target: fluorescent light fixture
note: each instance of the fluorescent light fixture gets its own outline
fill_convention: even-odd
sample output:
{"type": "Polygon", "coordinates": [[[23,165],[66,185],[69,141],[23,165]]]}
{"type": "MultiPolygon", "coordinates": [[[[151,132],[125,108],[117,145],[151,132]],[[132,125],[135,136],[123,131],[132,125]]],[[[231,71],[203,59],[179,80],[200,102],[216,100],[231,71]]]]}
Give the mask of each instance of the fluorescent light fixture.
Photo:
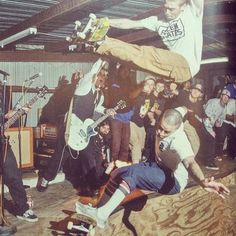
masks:
{"type": "Polygon", "coordinates": [[[227,57],[217,57],[219,58],[215,58],[205,59],[201,61],[201,64],[211,64],[215,63],[228,62],[229,60],[229,58],[227,57]]]}
{"type": "Polygon", "coordinates": [[[17,44],[15,46],[17,51],[18,50],[44,50],[45,48],[45,46],[43,45],[35,45],[29,44],[31,45],[27,44],[17,44]]]}
{"type": "Polygon", "coordinates": [[[35,34],[37,33],[37,29],[36,27],[32,27],[30,28],[29,28],[20,32],[17,33],[7,38],[0,41],[0,45],[2,48],[6,45],[18,40],[25,37],[31,35],[31,34],[35,34]]]}
{"type": "Polygon", "coordinates": [[[69,47],[69,51],[74,51],[77,47],[77,45],[69,45],[68,49],[69,47]]]}

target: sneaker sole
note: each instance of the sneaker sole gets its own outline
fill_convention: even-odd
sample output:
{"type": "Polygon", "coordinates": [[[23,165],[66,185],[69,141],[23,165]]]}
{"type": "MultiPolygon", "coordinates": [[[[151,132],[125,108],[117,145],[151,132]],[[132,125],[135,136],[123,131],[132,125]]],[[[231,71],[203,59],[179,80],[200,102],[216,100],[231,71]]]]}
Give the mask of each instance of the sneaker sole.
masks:
{"type": "Polygon", "coordinates": [[[92,215],[87,214],[83,211],[77,208],[75,209],[77,214],[82,217],[81,218],[84,216],[85,217],[90,218],[95,221],[96,221],[95,217],[91,216],[92,215]]]}
{"type": "Polygon", "coordinates": [[[211,170],[219,170],[219,168],[215,167],[207,167],[207,166],[204,168],[211,170]]]}
{"type": "Polygon", "coordinates": [[[38,218],[34,219],[30,219],[20,216],[16,216],[18,219],[27,221],[33,223],[38,221],[38,218]]]}
{"type": "Polygon", "coordinates": [[[40,192],[44,192],[48,189],[48,185],[47,187],[40,187],[42,186],[38,187],[36,186],[37,191],[40,192]]]}
{"type": "Polygon", "coordinates": [[[80,210],[79,207],[76,207],[75,209],[77,214],[83,219],[83,217],[85,217],[89,219],[84,219],[85,221],[91,219],[95,221],[98,227],[104,229],[106,226],[106,224],[99,224],[99,223],[96,218],[90,215],[85,213],[85,212],[80,210]]]}

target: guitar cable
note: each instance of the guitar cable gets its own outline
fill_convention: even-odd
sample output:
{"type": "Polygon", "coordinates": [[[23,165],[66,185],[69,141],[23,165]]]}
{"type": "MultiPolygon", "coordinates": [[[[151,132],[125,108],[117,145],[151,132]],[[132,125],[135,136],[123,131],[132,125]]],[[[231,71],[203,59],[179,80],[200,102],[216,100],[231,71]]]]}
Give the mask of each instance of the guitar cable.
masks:
{"type": "Polygon", "coordinates": [[[78,151],[76,156],[75,157],[71,151],[71,149],[68,145],[64,145],[61,155],[60,160],[56,174],[57,173],[59,172],[61,168],[62,160],[63,160],[66,147],[68,147],[69,153],[72,158],[76,160],[76,158],[77,160],[79,156],[78,151]]]}
{"type": "Polygon", "coordinates": [[[79,157],[79,153],[77,150],[77,153],[75,157],[71,151],[71,149],[69,145],[67,145],[68,147],[69,152],[71,157],[75,160],[77,160],[79,157]]]}

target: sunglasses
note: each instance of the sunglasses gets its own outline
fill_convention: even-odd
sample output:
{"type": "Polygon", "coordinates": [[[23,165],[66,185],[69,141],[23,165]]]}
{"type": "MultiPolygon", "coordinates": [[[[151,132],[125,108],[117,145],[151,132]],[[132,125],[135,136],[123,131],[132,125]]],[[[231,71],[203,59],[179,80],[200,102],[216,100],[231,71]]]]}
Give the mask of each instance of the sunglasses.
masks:
{"type": "MultiPolygon", "coordinates": [[[[173,130],[169,130],[171,131],[164,129],[160,124],[157,128],[157,131],[162,132],[166,133],[164,134],[169,134],[173,132],[173,130]]],[[[158,132],[157,133],[158,135],[158,132]]]]}

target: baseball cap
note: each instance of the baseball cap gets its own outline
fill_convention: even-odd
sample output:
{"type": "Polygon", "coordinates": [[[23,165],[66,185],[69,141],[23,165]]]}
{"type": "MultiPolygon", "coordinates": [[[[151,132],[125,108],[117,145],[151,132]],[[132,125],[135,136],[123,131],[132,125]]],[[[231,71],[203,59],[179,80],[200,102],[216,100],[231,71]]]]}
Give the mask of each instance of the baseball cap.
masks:
{"type": "Polygon", "coordinates": [[[196,89],[201,92],[204,93],[202,84],[199,83],[194,85],[190,88],[192,89],[196,89]]]}
{"type": "Polygon", "coordinates": [[[156,81],[156,80],[154,76],[151,76],[149,75],[145,77],[144,81],[153,80],[155,83],[156,81]]]}
{"type": "Polygon", "coordinates": [[[223,89],[221,93],[221,95],[227,95],[229,98],[231,96],[230,91],[226,90],[228,89],[223,89]]]}

